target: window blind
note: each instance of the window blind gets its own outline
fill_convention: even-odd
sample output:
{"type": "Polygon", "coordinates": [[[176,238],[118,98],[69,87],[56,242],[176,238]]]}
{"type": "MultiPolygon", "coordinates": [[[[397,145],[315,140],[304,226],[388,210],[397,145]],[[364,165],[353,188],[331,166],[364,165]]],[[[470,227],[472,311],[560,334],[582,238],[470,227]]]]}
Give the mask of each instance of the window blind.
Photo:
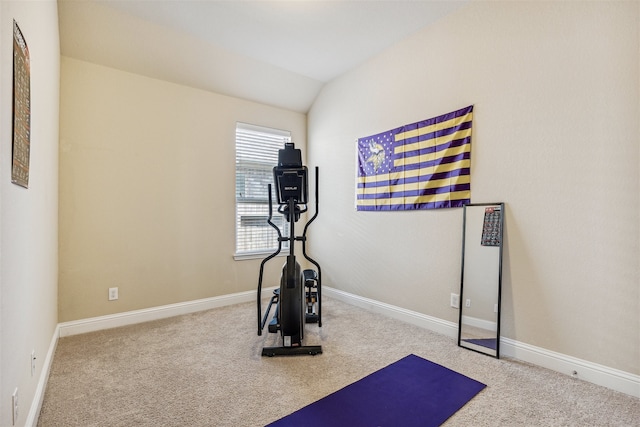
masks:
{"type": "MultiPolygon", "coordinates": [[[[292,134],[288,131],[269,128],[243,123],[236,123],[236,255],[245,255],[272,252],[277,248],[277,233],[267,222],[269,210],[268,203],[268,185],[272,183],[272,197],[275,204],[275,190],[273,186],[273,167],[277,165],[278,159],[278,150],[284,149],[284,143],[290,141],[292,134]]],[[[284,236],[288,236],[288,228],[283,216],[277,213],[277,203],[273,209],[272,221],[279,227],[284,236]]],[[[283,242],[283,249],[288,248],[288,242],[283,242]]]]}

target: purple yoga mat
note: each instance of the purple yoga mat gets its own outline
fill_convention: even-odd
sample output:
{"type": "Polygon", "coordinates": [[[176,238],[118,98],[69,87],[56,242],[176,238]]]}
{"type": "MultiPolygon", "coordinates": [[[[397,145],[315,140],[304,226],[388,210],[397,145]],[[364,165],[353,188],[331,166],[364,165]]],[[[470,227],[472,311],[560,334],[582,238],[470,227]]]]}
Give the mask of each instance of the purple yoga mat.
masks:
{"type": "Polygon", "coordinates": [[[374,426],[386,427],[439,426],[487,386],[456,372],[415,355],[410,355],[357,381],[281,419],[269,424],[269,427],[343,427],[374,426]]]}

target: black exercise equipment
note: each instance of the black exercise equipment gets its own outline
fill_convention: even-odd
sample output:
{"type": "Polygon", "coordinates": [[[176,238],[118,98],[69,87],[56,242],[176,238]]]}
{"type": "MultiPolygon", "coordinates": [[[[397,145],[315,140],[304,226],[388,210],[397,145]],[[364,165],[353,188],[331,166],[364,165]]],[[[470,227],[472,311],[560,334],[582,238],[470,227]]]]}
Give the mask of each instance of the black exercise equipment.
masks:
{"type": "Polygon", "coordinates": [[[305,323],[317,323],[321,328],[321,272],[320,265],[306,254],[306,235],[308,227],[318,216],[318,167],[315,168],[315,214],[305,225],[302,236],[295,236],[295,224],[299,219],[301,214],[307,211],[308,195],[307,167],[302,165],[300,149],[295,149],[294,143],[285,143],[284,149],[279,150],[278,165],[273,170],[278,210],[284,216],[290,227],[289,237],[283,237],[279,227],[272,222],[272,204],[271,185],[268,186],[269,214],[267,223],[278,232],[278,246],[276,251],[261,261],[257,293],[258,335],[261,336],[271,310],[275,304],[275,313],[267,328],[270,333],[280,333],[283,346],[263,348],[261,356],[299,355],[314,355],[322,353],[322,346],[302,346],[305,323]],[[289,242],[289,254],[283,267],[279,288],[275,289],[268,305],[266,312],[262,315],[261,300],[264,265],[281,252],[283,242],[289,242]],[[302,255],[317,268],[317,272],[311,269],[302,270],[294,254],[295,241],[302,242],[302,255]]]}

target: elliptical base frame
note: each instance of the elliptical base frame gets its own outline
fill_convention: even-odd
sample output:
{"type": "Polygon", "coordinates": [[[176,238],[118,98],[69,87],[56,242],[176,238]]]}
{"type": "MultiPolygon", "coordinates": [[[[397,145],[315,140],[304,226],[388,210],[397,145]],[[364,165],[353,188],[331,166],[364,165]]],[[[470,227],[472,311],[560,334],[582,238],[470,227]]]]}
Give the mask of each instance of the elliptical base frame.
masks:
{"type": "Polygon", "coordinates": [[[272,347],[264,347],[262,350],[262,356],[270,357],[279,356],[289,356],[306,355],[310,355],[314,356],[322,353],[322,346],[318,345],[314,345],[312,346],[304,346],[286,347],[282,346],[272,347]]]}

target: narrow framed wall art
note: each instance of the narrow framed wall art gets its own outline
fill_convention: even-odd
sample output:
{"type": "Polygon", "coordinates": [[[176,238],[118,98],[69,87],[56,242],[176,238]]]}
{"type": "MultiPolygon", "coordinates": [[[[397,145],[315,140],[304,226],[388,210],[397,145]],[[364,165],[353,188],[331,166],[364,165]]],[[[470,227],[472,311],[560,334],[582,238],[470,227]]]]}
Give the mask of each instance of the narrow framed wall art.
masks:
{"type": "Polygon", "coordinates": [[[12,157],[12,182],[28,189],[29,181],[30,137],[30,59],[28,47],[21,31],[14,19],[13,24],[13,130],[12,157]]]}

